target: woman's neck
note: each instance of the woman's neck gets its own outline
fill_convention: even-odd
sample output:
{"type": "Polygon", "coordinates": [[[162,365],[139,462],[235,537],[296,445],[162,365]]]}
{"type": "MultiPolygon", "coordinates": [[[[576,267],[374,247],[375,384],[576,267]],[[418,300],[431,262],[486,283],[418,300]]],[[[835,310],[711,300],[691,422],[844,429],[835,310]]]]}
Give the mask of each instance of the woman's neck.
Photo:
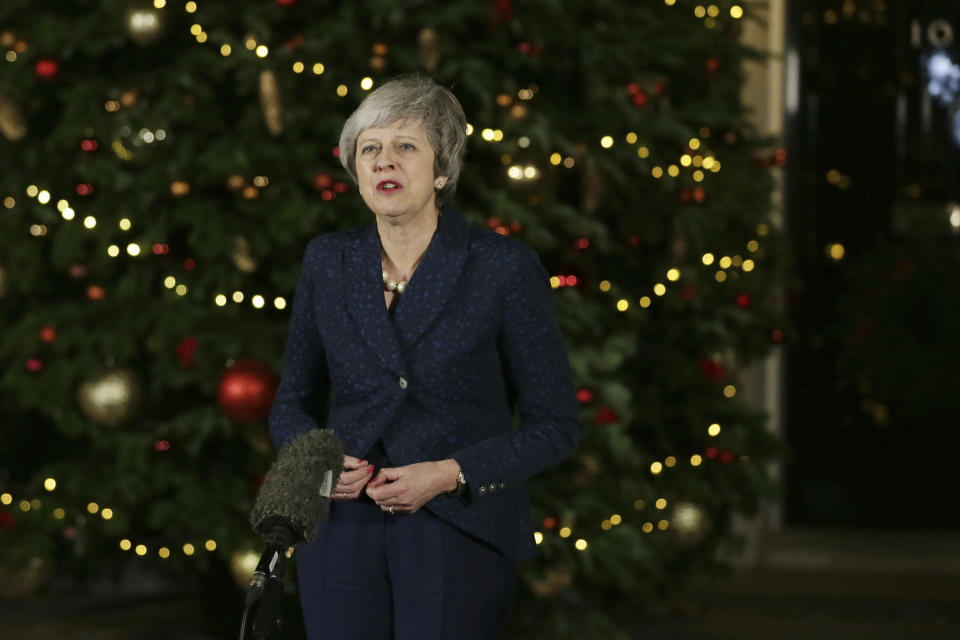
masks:
{"type": "Polygon", "coordinates": [[[384,220],[378,217],[376,222],[384,255],[384,263],[393,278],[400,280],[409,280],[429,245],[438,224],[438,214],[435,208],[431,213],[427,213],[407,220],[384,220]]]}

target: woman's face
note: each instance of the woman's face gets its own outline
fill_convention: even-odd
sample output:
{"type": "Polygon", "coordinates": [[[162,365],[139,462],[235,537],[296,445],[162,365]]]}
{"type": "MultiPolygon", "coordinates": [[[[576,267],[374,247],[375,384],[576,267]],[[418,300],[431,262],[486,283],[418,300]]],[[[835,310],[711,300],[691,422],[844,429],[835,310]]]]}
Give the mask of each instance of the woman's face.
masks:
{"type": "Polygon", "coordinates": [[[435,212],[435,185],[434,166],[435,154],[424,131],[419,124],[398,120],[384,127],[366,129],[357,137],[356,154],[356,168],[360,192],[366,204],[378,217],[395,218],[414,218],[435,212]]]}

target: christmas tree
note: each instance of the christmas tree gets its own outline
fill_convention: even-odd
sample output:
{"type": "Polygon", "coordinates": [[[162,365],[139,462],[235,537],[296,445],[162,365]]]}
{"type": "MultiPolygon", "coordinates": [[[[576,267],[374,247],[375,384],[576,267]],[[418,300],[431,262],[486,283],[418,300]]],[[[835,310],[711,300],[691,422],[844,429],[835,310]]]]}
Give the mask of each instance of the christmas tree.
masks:
{"type": "Polygon", "coordinates": [[[719,565],[718,554],[731,544],[730,519],[754,509],[767,483],[763,465],[774,449],[762,416],[737,396],[736,372],[783,338],[777,296],[781,243],[769,219],[772,162],[740,103],[741,63],[755,54],[737,43],[740,23],[755,16],[744,2],[701,5],[681,0],[510,3],[244,0],[229,3],[93,0],[49,8],[23,0],[7,0],[0,8],[0,125],[4,169],[0,177],[0,395],[0,532],[6,581],[40,587],[50,575],[134,562],[151,563],[174,572],[230,563],[240,572],[261,544],[245,521],[260,480],[273,455],[264,423],[279,369],[292,296],[305,246],[314,235],[373,221],[337,158],[340,126],[369,90],[403,71],[429,73],[459,96],[470,123],[467,161],[455,202],[472,222],[521,239],[535,248],[548,270],[579,391],[584,430],[578,454],[530,484],[540,558],[525,564],[515,626],[521,637],[564,637],[575,631],[619,635],[630,613],[669,597],[693,577],[719,565]]]}

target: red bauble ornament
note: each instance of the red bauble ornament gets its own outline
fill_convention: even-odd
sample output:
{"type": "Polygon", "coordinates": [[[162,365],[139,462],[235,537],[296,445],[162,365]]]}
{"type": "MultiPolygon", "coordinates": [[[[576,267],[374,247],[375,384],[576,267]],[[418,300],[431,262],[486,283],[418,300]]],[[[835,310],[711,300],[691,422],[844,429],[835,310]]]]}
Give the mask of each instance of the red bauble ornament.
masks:
{"type": "Polygon", "coordinates": [[[701,371],[709,380],[713,381],[721,378],[726,374],[723,365],[710,359],[701,359],[698,363],[701,371]]]}
{"type": "Polygon", "coordinates": [[[705,454],[708,459],[713,459],[717,458],[719,451],[717,447],[711,446],[706,449],[705,454]]]}
{"type": "Polygon", "coordinates": [[[296,0],[275,0],[276,4],[280,6],[291,6],[296,3],[296,0]]]}
{"type": "Polygon", "coordinates": [[[695,297],[697,289],[696,285],[688,285],[681,290],[681,294],[682,299],[688,302],[692,301],[695,297]]]}
{"type": "Polygon", "coordinates": [[[778,329],[771,332],[771,337],[772,341],[779,343],[783,341],[784,337],[783,331],[778,329]]]}
{"type": "Polygon", "coordinates": [[[584,388],[577,391],[577,399],[580,403],[584,403],[591,402],[594,398],[594,393],[592,390],[584,388]]]}
{"type": "Polygon", "coordinates": [[[39,77],[49,79],[55,77],[58,73],[58,64],[56,60],[48,58],[38,60],[35,65],[35,72],[39,77]]]}
{"type": "Polygon", "coordinates": [[[56,331],[54,327],[49,325],[42,328],[40,332],[40,337],[43,342],[49,343],[53,343],[56,339],[56,331]]]}
{"type": "Polygon", "coordinates": [[[636,107],[641,108],[645,107],[648,102],[648,98],[646,92],[641,91],[633,95],[633,102],[636,107]]]}
{"type": "Polygon", "coordinates": [[[601,425],[605,425],[613,423],[619,420],[619,415],[609,407],[602,407],[594,417],[595,424],[601,425]]]}
{"type": "Polygon", "coordinates": [[[198,347],[198,341],[196,337],[190,336],[181,340],[175,348],[175,352],[180,361],[180,366],[186,369],[194,368],[196,365],[194,359],[195,353],[198,347]]]}
{"type": "Polygon", "coordinates": [[[294,50],[298,48],[303,45],[304,41],[304,37],[302,34],[298,34],[293,37],[287,40],[284,46],[289,50],[294,50]]]}
{"type": "Polygon", "coordinates": [[[220,379],[217,397],[218,405],[227,416],[238,422],[253,422],[267,419],[279,381],[277,375],[265,364],[255,358],[243,358],[225,370],[220,379]]]}
{"type": "Polygon", "coordinates": [[[314,179],[314,186],[318,189],[328,189],[332,185],[333,181],[329,174],[322,173],[316,175],[314,179]]]}
{"type": "Polygon", "coordinates": [[[736,296],[736,303],[738,307],[745,309],[749,307],[751,303],[751,297],[747,294],[743,293],[736,296]]]}
{"type": "Polygon", "coordinates": [[[44,364],[42,360],[38,358],[31,358],[26,361],[26,367],[29,372],[35,373],[43,370],[44,364]]]}
{"type": "Polygon", "coordinates": [[[733,459],[733,453],[727,450],[723,450],[720,454],[719,459],[721,463],[725,464],[729,464],[733,459]]]}
{"type": "Polygon", "coordinates": [[[8,530],[13,529],[16,523],[16,520],[13,515],[6,511],[0,511],[0,530],[8,530]]]}
{"type": "Polygon", "coordinates": [[[514,16],[512,8],[512,0],[495,0],[493,3],[493,7],[497,15],[496,25],[498,25],[513,19],[514,16]]]}

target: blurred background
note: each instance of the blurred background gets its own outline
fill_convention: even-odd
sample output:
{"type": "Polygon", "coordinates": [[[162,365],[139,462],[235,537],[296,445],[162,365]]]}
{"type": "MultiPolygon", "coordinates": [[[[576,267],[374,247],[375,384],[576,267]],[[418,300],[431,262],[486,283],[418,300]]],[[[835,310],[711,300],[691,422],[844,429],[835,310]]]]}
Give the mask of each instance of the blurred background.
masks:
{"type": "MultiPolygon", "coordinates": [[[[48,1],[6,0],[0,5],[0,616],[0,638],[85,640],[236,637],[244,589],[263,546],[245,520],[273,457],[265,421],[278,379],[291,299],[306,244],[317,234],[372,222],[336,155],[340,126],[369,91],[401,72],[429,73],[459,96],[470,122],[466,166],[455,201],[473,223],[532,244],[548,270],[577,385],[585,434],[576,456],[530,482],[539,559],[526,563],[511,638],[960,638],[960,504],[954,476],[960,445],[960,166],[960,6],[946,0],[613,1],[239,0],[230,3],[105,0],[48,1]]],[[[302,638],[296,597],[286,600],[287,637],[302,638]]]]}

